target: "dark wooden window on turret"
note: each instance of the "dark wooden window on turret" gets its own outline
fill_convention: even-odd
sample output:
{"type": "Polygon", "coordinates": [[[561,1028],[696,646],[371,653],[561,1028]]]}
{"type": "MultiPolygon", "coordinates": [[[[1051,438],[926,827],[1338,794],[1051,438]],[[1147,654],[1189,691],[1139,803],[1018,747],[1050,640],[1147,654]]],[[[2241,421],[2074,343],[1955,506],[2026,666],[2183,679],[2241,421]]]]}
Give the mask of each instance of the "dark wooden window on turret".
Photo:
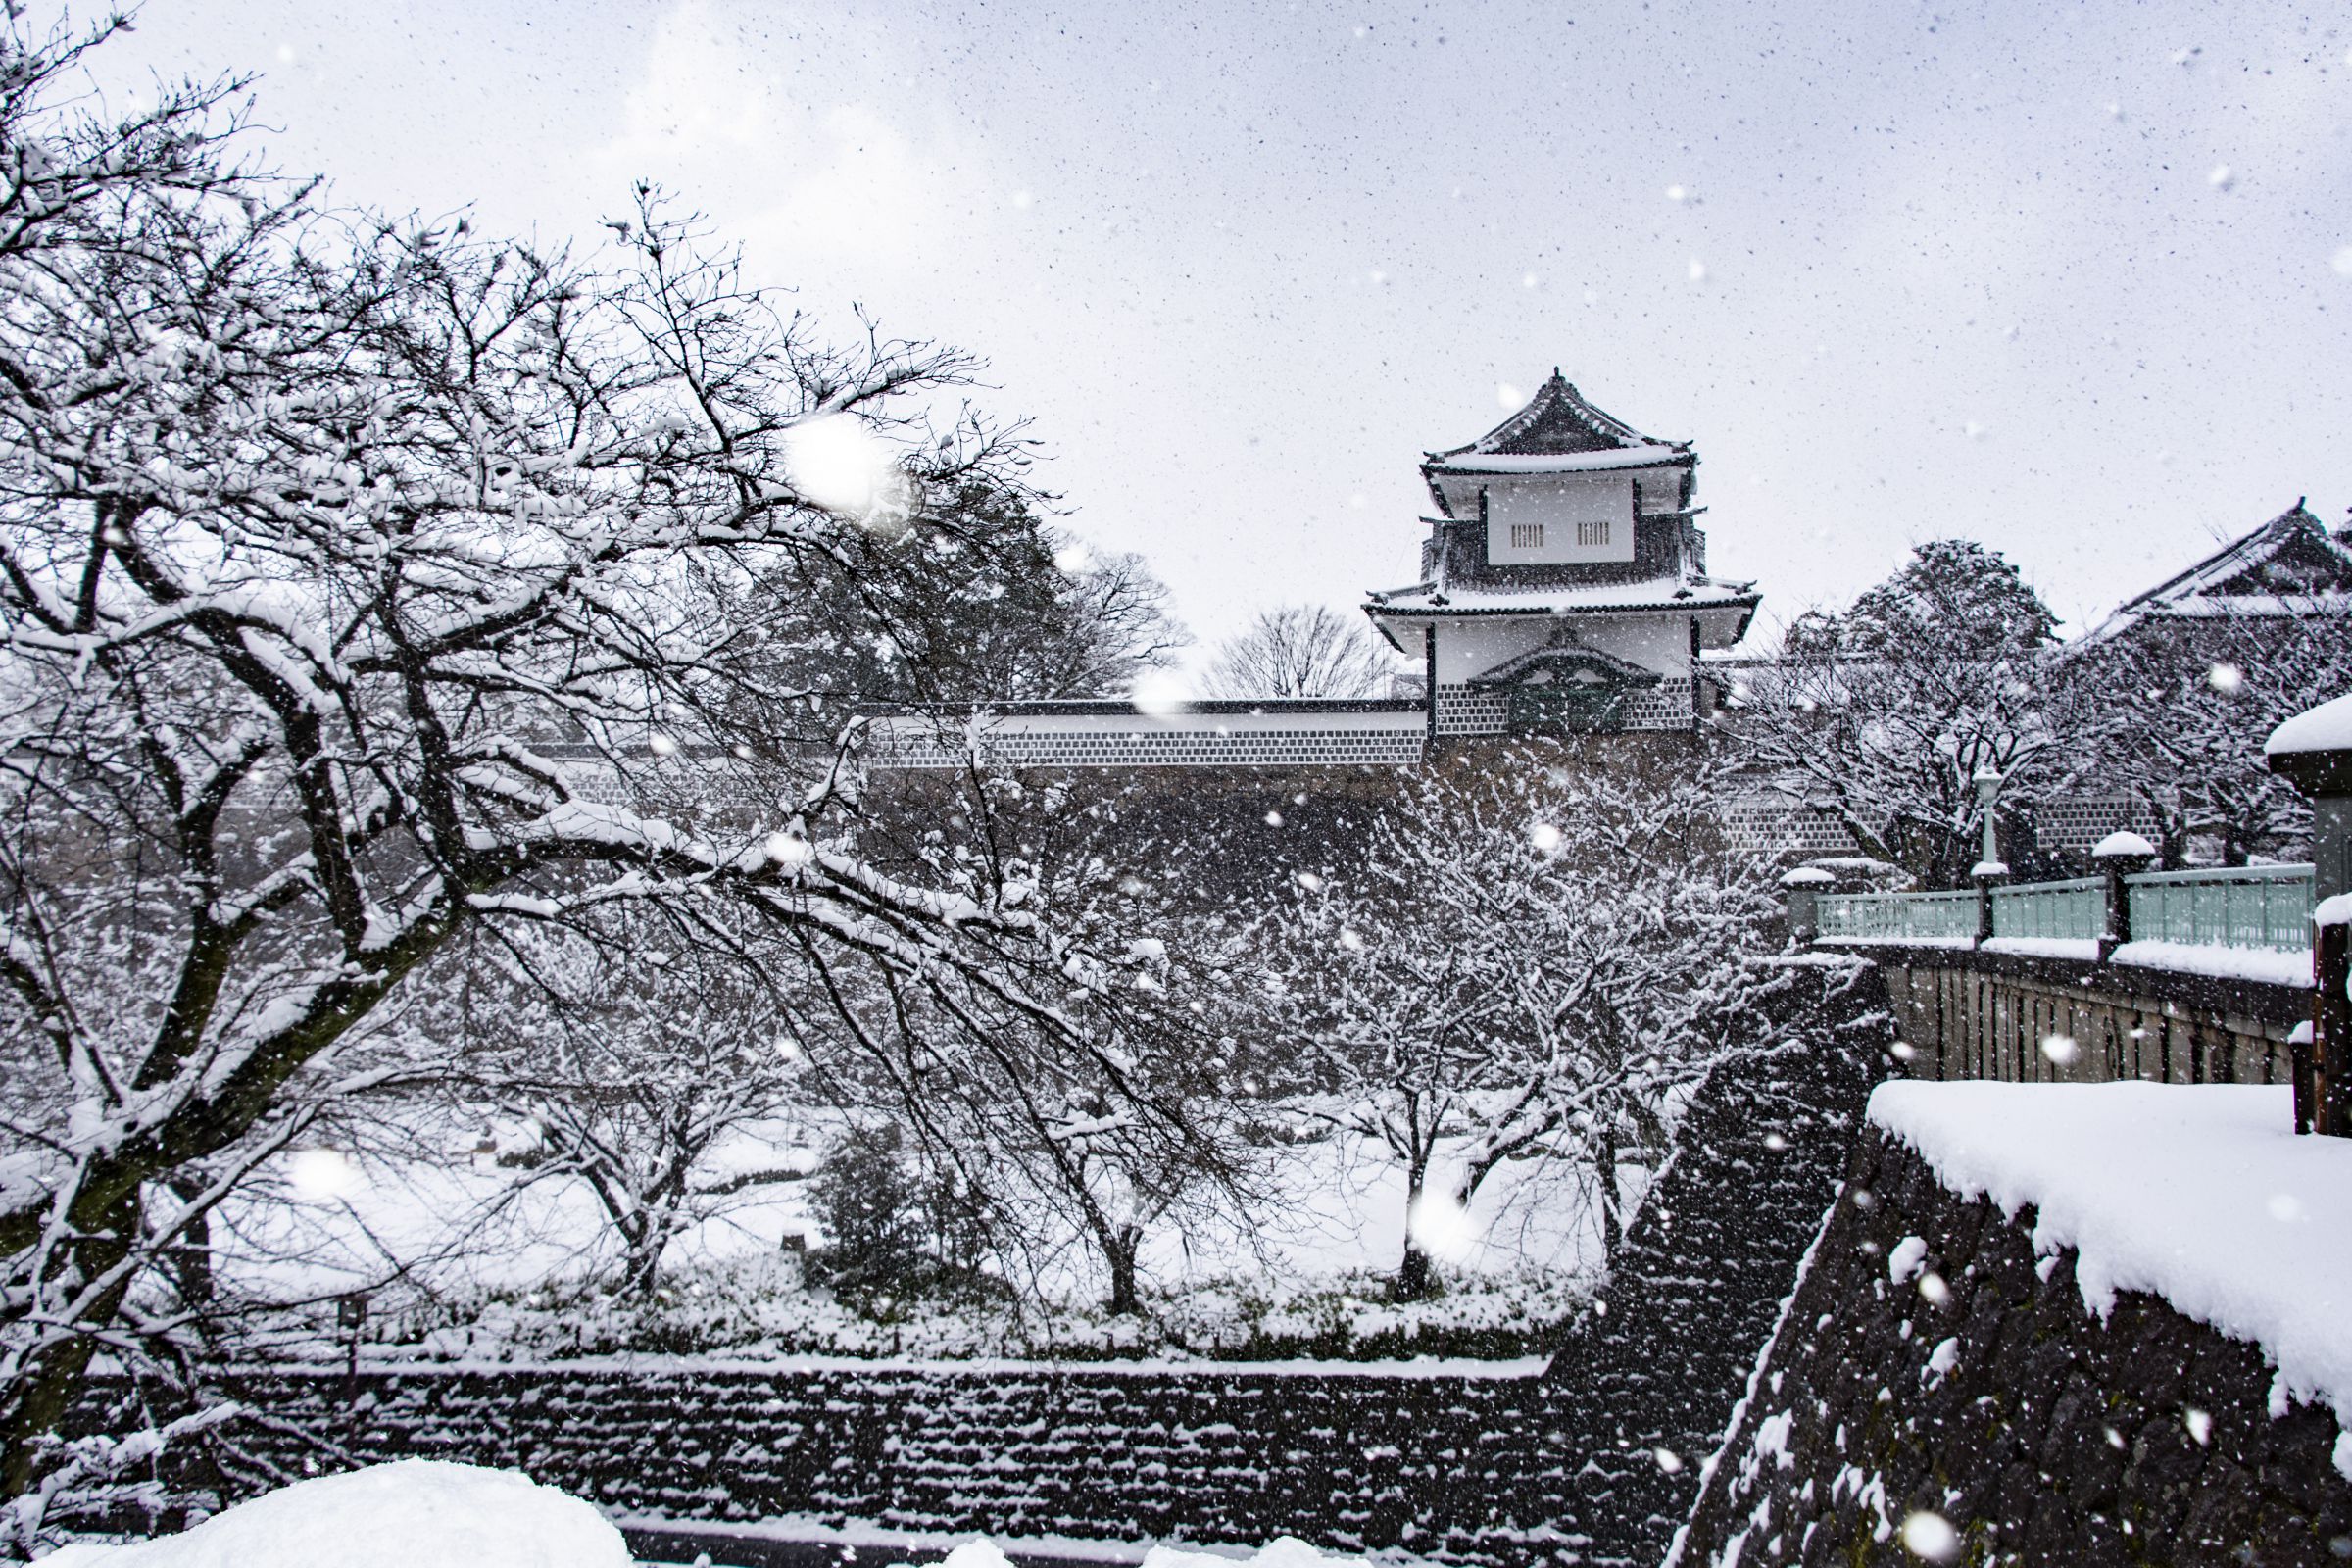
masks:
{"type": "Polygon", "coordinates": [[[1577,525],[1577,543],[1580,548],[1592,548],[1605,547],[1610,543],[1611,529],[1610,519],[1604,519],[1579,521],[1577,525]]]}
{"type": "Polygon", "coordinates": [[[1510,547],[1515,550],[1542,549],[1544,543],[1544,524],[1535,523],[1510,523],[1510,547]]]}

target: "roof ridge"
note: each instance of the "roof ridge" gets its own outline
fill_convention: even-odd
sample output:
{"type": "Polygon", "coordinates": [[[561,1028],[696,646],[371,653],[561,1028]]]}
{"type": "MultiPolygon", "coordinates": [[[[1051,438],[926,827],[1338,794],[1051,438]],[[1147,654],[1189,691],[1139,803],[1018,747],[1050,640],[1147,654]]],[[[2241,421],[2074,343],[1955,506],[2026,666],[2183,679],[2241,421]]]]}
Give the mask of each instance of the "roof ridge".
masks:
{"type": "Polygon", "coordinates": [[[1425,453],[1433,462],[1473,452],[1482,455],[1532,455],[1646,447],[1686,448],[1690,444],[1665,441],[1644,434],[1592,403],[1565,376],[1557,366],[1527,404],[1478,439],[1455,448],[1425,453]],[[1557,433],[1542,429],[1548,421],[1557,433]]]}

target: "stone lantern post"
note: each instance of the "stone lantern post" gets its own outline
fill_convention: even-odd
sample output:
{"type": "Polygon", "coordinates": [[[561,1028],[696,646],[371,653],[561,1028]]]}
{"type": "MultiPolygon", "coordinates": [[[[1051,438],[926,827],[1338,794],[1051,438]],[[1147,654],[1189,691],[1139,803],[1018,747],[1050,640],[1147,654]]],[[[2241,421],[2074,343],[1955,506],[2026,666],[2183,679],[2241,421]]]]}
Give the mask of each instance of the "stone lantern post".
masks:
{"type": "Polygon", "coordinates": [[[2315,986],[2311,1043],[2295,1070],[2297,1130],[2352,1137],[2352,994],[2346,990],[2352,971],[2347,949],[2352,923],[2352,695],[2311,709],[2277,727],[2264,746],[2267,763],[2312,801],[2316,900],[2313,959],[2315,986]]]}
{"type": "Polygon", "coordinates": [[[2099,961],[2107,962],[2117,948],[2135,939],[2131,922],[2128,877],[2146,870],[2157,859],[2157,851],[2143,836],[2128,830],[2117,830],[2099,841],[2090,854],[2101,874],[2104,886],[2104,921],[2097,940],[2099,961]]]}
{"type": "Polygon", "coordinates": [[[1838,880],[1830,871],[1810,865],[1793,868],[1779,879],[1786,901],[1790,944],[1793,949],[1801,950],[1811,946],[1819,934],[1819,896],[1826,889],[1835,889],[1838,880]]]}

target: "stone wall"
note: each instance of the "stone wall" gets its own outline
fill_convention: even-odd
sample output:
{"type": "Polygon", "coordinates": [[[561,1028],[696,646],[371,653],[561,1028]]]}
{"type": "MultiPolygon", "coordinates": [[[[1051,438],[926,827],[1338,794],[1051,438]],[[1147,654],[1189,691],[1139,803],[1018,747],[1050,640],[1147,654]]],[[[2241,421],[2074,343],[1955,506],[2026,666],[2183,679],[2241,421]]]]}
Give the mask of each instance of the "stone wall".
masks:
{"type": "Polygon", "coordinates": [[[1808,1019],[1804,1033],[1766,1038],[1757,1054],[1719,1075],[1689,1112],[1682,1155],[1624,1246],[1605,1315],[1580,1323],[1550,1367],[1557,1431],[1577,1438],[1567,1458],[1574,1481],[1555,1525],[1568,1561],[1651,1568],[1696,1497],[1698,1460],[1719,1442],[1736,1394],[1772,1327],[1824,1207],[1833,1200],[1871,1088],[1881,1076],[1890,1035],[1875,971],[1846,958],[1794,959],[1781,971],[1783,1017],[1808,1019]]]}
{"type": "Polygon", "coordinates": [[[521,1469],[630,1520],[740,1525],[786,1516],[822,1524],[1123,1541],[1260,1542],[1288,1532],[1343,1547],[1385,1545],[1480,1564],[1519,1561],[1525,1534],[1513,1517],[1541,1517],[1549,1481],[1531,1467],[1529,1378],[1285,1375],[1216,1368],[1191,1373],[1041,1367],[797,1369],[681,1363],[670,1366],[367,1371],[350,1383],[338,1371],[247,1370],[225,1388],[273,1419],[241,1435],[249,1458],[288,1474],[416,1455],[521,1469]]]}
{"type": "Polygon", "coordinates": [[[2256,1348],[2180,1315],[2159,1298],[2126,1291],[2104,1323],[2087,1312],[2074,1278],[2074,1253],[2035,1258],[2031,1208],[2008,1220],[1988,1201],[1954,1196],[1905,1145],[1873,1136],[1858,1146],[1845,1193],[1828,1219],[1677,1550],[1675,1567],[1912,1563],[1897,1535],[1913,1510],[1934,1510],[1962,1534],[1958,1563],[2054,1565],[2153,1564],[2331,1568],[2352,1556],[2352,1487],[2330,1462],[2337,1423],[2328,1411],[2292,1403],[2271,1413],[2272,1373],[2256,1348]],[[1925,1269],[1948,1286],[1941,1303],[1891,1278],[1886,1254],[1910,1236],[1926,1241],[1925,1269]]]}
{"type": "Polygon", "coordinates": [[[2091,848],[2112,833],[2123,829],[2137,833],[2153,842],[2162,840],[2162,825],[2153,808],[2146,801],[2125,796],[2049,797],[2032,803],[2026,809],[2036,847],[2076,857],[2086,857],[2091,848]]]}

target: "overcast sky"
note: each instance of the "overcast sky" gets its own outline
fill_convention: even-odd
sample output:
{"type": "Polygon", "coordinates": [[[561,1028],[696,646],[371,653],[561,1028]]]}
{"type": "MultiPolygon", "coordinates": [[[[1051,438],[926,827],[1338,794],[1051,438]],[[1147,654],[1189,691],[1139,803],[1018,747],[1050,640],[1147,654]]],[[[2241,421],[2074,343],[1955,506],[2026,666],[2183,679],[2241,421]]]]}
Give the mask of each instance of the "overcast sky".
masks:
{"type": "Polygon", "coordinates": [[[1715,573],[1759,579],[1770,617],[1851,598],[1925,537],[1969,534],[2007,552],[2074,629],[2303,496],[2333,524],[2352,507],[2352,10],[2265,4],[930,4],[851,0],[152,0],[108,73],[255,71],[280,167],[328,172],[344,200],[436,211],[470,202],[490,225],[590,234],[641,176],[675,186],[823,318],[863,303],[892,332],[952,340],[991,361],[999,411],[1034,416],[1076,528],[1098,547],[1144,550],[1204,642],[1283,598],[1348,604],[1416,574],[1421,451],[1473,439],[1557,364],[1597,404],[1653,436],[1696,441],[1715,573]]]}

